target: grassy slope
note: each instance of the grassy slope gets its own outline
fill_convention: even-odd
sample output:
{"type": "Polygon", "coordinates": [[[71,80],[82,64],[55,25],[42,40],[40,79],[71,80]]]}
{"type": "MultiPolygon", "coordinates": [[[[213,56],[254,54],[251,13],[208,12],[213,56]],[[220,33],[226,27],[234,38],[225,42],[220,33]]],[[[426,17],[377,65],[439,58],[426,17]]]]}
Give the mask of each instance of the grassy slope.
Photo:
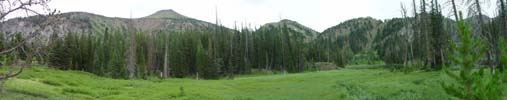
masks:
{"type": "Polygon", "coordinates": [[[19,76],[7,81],[7,89],[3,99],[97,99],[118,100],[141,99],[146,100],[153,99],[157,100],[162,99],[174,99],[178,100],[185,99],[213,99],[220,100],[227,99],[246,100],[255,99],[268,100],[272,99],[281,100],[306,100],[349,99],[367,99],[369,98],[392,99],[400,100],[409,98],[413,100],[420,99],[430,100],[445,99],[449,98],[441,88],[440,81],[448,79],[438,72],[417,72],[406,74],[379,69],[347,69],[331,71],[312,72],[297,74],[275,75],[269,75],[249,77],[239,77],[233,80],[208,80],[174,79],[160,80],[156,79],[146,80],[118,80],[99,77],[88,73],[76,71],[65,71],[55,70],[43,67],[32,67],[19,76]]]}

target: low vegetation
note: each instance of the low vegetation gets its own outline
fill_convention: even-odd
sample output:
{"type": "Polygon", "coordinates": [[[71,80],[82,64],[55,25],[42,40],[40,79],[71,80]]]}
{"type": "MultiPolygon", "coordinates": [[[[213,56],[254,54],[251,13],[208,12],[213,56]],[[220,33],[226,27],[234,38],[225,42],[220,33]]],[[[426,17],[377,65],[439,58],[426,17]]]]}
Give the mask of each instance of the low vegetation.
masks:
{"type": "Polygon", "coordinates": [[[312,72],[308,72],[296,74],[277,74],[249,76],[239,76],[233,80],[205,80],[183,79],[161,79],[153,77],[146,80],[131,80],[113,79],[97,76],[86,72],[76,71],[63,71],[41,66],[29,68],[20,76],[7,81],[5,95],[2,99],[8,100],[29,99],[97,99],[120,100],[147,99],[173,99],[180,100],[184,99],[239,100],[278,100],[282,99],[299,100],[307,100],[311,99],[330,100],[340,99],[349,100],[380,99],[392,100],[409,99],[416,99],[431,100],[448,98],[453,99],[457,99],[446,94],[444,90],[440,85],[441,82],[453,82],[448,76],[439,72],[414,72],[407,74],[400,72],[392,72],[379,66],[349,66],[345,69],[339,70],[312,72]]]}

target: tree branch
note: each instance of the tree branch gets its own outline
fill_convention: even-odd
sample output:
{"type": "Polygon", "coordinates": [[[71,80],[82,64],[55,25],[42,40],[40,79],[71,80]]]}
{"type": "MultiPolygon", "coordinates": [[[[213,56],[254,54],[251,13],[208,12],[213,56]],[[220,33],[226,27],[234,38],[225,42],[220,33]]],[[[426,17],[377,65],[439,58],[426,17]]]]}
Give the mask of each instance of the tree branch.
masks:
{"type": "MultiPolygon", "coordinates": [[[[4,19],[7,15],[11,13],[20,10],[22,10],[34,13],[40,16],[37,17],[42,17],[46,20],[42,23],[40,23],[39,28],[35,30],[30,34],[22,41],[14,46],[8,49],[0,51],[0,55],[11,52],[19,48],[30,41],[31,39],[40,34],[42,30],[46,29],[49,25],[54,24],[60,20],[58,16],[54,16],[56,12],[52,12],[48,14],[48,16],[43,15],[32,9],[26,8],[33,5],[40,5],[44,7],[47,7],[47,2],[50,0],[30,0],[26,2],[22,2],[21,0],[16,0],[21,4],[13,9],[5,8],[9,11],[5,12],[0,12],[0,20],[4,19]]],[[[27,57],[24,64],[23,63],[21,67],[19,70],[14,73],[10,72],[8,74],[0,76],[0,80],[4,80],[18,75],[22,73],[25,67],[26,68],[31,63],[33,55],[33,51],[29,52],[28,51],[27,57]]],[[[1,5],[3,10],[4,8],[3,6],[7,6],[2,3],[3,2],[5,1],[9,2],[9,6],[16,5],[11,3],[10,2],[9,0],[0,0],[1,1],[0,7],[1,5]]]]}
{"type": "MultiPolygon", "coordinates": [[[[26,8],[29,6],[36,5],[43,5],[47,3],[43,1],[41,1],[35,2],[31,0],[27,1],[28,2],[23,2],[20,0],[17,1],[21,4],[19,6],[15,7],[12,9],[6,8],[9,10],[0,14],[0,19],[3,19],[8,15],[13,12],[20,10],[24,10],[29,11],[35,13],[39,15],[40,15],[42,14],[38,13],[35,11],[31,9],[26,8]]],[[[10,1],[8,1],[11,6],[12,6],[12,2],[11,4],[10,1]]]]}
{"type": "Polygon", "coordinates": [[[23,71],[25,67],[26,66],[22,66],[20,69],[20,71],[19,69],[16,73],[10,74],[8,74],[0,76],[0,80],[4,80],[18,75],[23,72],[23,71]]]}

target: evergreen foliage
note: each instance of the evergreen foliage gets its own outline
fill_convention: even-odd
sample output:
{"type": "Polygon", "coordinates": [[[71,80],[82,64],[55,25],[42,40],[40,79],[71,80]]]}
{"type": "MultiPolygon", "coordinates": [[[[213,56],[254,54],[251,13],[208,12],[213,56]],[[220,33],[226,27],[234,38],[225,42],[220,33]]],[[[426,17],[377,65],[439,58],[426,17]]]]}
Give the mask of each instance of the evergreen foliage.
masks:
{"type": "Polygon", "coordinates": [[[456,83],[443,83],[443,86],[447,93],[462,99],[469,100],[499,100],[503,98],[502,89],[501,77],[505,77],[502,72],[496,71],[491,73],[487,73],[484,71],[484,67],[476,65],[477,63],[486,52],[486,43],[480,38],[473,38],[469,28],[462,18],[458,20],[457,24],[459,31],[459,44],[451,43],[451,48],[449,56],[450,60],[459,67],[459,72],[457,73],[446,68],[444,71],[453,79],[456,80],[456,83]],[[477,67],[481,67],[478,70],[477,67]]]}

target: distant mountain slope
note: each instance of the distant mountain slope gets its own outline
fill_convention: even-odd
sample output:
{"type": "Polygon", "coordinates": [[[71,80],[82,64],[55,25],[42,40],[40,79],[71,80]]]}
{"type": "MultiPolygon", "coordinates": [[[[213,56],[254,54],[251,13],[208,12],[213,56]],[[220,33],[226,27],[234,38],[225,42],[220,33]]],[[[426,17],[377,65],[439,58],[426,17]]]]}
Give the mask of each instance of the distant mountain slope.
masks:
{"type": "Polygon", "coordinates": [[[332,38],[333,38],[334,41],[339,43],[341,48],[342,47],[350,47],[353,53],[359,53],[368,49],[371,49],[371,46],[374,38],[378,32],[377,32],[382,25],[382,21],[368,17],[364,17],[366,18],[358,18],[349,20],[332,27],[327,29],[320,34],[319,37],[332,38]]]}
{"type": "MultiPolygon", "coordinates": [[[[62,13],[63,20],[63,24],[56,25],[52,25],[48,28],[44,29],[42,33],[43,36],[48,36],[52,33],[92,33],[98,31],[103,31],[106,27],[112,29],[121,30],[125,30],[127,25],[129,21],[132,21],[134,27],[141,31],[174,31],[196,29],[204,29],[202,30],[214,29],[217,25],[207,22],[187,17],[176,12],[172,10],[162,10],[146,17],[132,19],[124,18],[111,17],[107,17],[100,15],[90,13],[82,12],[76,12],[62,13]]],[[[8,20],[4,22],[0,23],[0,32],[7,34],[14,33],[14,32],[29,33],[39,27],[38,24],[43,20],[39,17],[35,16],[23,18],[16,18],[8,20]]]]}
{"type": "Polygon", "coordinates": [[[471,26],[470,28],[472,32],[472,33],[476,33],[473,35],[477,35],[478,36],[484,32],[481,32],[480,21],[478,20],[482,20],[484,25],[487,25],[492,22],[493,18],[489,18],[491,17],[484,15],[482,16],[476,15],[469,17],[465,19],[464,20],[471,26]]]}
{"type": "Polygon", "coordinates": [[[316,31],[295,21],[290,20],[286,19],[284,19],[278,22],[276,22],[268,23],[262,26],[257,30],[260,31],[265,31],[276,32],[280,32],[282,26],[287,25],[287,28],[291,30],[291,31],[301,35],[304,36],[306,42],[308,42],[314,39],[319,32],[316,31]]]}

